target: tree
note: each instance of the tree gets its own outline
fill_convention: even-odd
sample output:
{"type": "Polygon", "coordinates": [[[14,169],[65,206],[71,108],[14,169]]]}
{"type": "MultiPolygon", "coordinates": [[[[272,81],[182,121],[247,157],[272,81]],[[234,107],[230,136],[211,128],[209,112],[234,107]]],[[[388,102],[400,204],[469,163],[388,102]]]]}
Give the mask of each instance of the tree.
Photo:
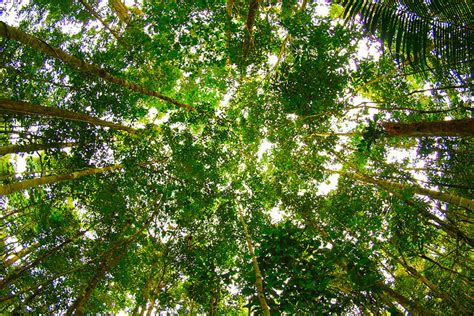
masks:
{"type": "MultiPolygon", "coordinates": [[[[373,53],[378,44],[364,31],[364,20],[349,26],[339,19],[343,8],[314,1],[158,1],[145,3],[103,0],[59,1],[33,0],[11,8],[0,26],[1,43],[0,152],[0,311],[5,313],[72,314],[207,314],[211,315],[276,314],[378,314],[463,315],[474,309],[468,288],[472,285],[473,208],[472,125],[469,85],[447,74],[424,72],[416,63],[394,61],[391,54],[362,53],[364,45],[373,53]]],[[[369,27],[385,26],[393,34],[395,51],[420,60],[427,55],[424,66],[435,67],[439,58],[451,59],[445,48],[430,53],[420,48],[425,43],[410,41],[425,35],[403,35],[403,27],[426,29],[422,15],[397,18],[405,6],[397,1],[391,8],[386,1],[371,4],[356,2],[369,16],[369,27]],[[392,23],[374,22],[379,11],[392,23]]],[[[465,80],[468,66],[459,45],[456,74],[465,80]]],[[[455,42],[447,29],[445,44],[455,42]]]]}

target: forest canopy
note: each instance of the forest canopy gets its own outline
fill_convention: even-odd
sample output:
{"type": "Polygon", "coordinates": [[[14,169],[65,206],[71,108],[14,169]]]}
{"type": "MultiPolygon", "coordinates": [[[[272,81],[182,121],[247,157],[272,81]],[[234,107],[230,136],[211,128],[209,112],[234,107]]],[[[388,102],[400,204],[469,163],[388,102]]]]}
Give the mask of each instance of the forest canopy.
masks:
{"type": "Polygon", "coordinates": [[[0,312],[78,315],[104,313],[119,313],[147,315],[163,313],[221,315],[273,314],[468,315],[473,311],[473,146],[474,124],[472,103],[474,18],[471,0],[347,0],[339,1],[283,0],[171,1],[111,0],[24,0],[0,4],[0,199],[0,312]]]}

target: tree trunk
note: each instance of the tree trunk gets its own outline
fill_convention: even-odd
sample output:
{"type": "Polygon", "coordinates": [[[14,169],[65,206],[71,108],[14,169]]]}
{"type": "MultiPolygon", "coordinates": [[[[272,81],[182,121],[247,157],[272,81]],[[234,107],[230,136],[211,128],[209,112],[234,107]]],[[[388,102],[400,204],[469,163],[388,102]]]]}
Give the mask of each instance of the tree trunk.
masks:
{"type": "Polygon", "coordinates": [[[0,280],[0,289],[4,288],[7,285],[13,281],[21,277],[22,274],[27,271],[31,268],[36,266],[36,265],[50,256],[63,247],[67,244],[75,240],[86,233],[86,231],[82,231],[77,234],[67,239],[63,242],[57,246],[48,251],[42,255],[38,257],[30,263],[22,267],[19,267],[13,271],[10,275],[6,277],[2,280],[0,280]]]}
{"type": "Polygon", "coordinates": [[[263,315],[268,316],[270,315],[269,308],[264,294],[263,285],[263,281],[261,273],[256,256],[255,256],[249,232],[242,213],[239,208],[239,218],[242,224],[246,240],[248,250],[252,258],[253,265],[256,278],[256,282],[257,294],[263,313],[263,315]]]}
{"type": "MultiPolygon", "coordinates": [[[[145,223],[133,234],[126,239],[118,242],[103,254],[103,259],[99,265],[99,268],[96,273],[87,286],[84,291],[83,294],[79,295],[69,309],[67,310],[66,315],[84,315],[84,309],[87,302],[98,284],[103,278],[107,272],[118,264],[128,251],[129,245],[142,233],[144,229],[148,228],[150,223],[156,214],[156,209],[145,223]]],[[[123,231],[125,232],[129,226],[128,224],[123,231]]]]}
{"type": "Polygon", "coordinates": [[[412,301],[408,298],[397,292],[384,283],[380,283],[376,286],[381,289],[383,293],[387,295],[403,306],[411,315],[432,315],[434,314],[430,312],[420,305],[412,301]]]}
{"type": "Polygon", "coordinates": [[[259,1],[261,0],[250,0],[248,10],[247,18],[245,26],[246,30],[247,28],[247,33],[244,38],[243,47],[243,53],[245,57],[247,56],[250,49],[253,44],[253,28],[255,24],[256,17],[258,13],[259,5],[259,1]]]}
{"type": "Polygon", "coordinates": [[[30,179],[15,183],[7,184],[0,186],[0,195],[6,195],[22,190],[33,187],[37,187],[46,184],[50,184],[62,181],[71,180],[90,175],[92,175],[120,169],[123,167],[120,163],[116,165],[109,166],[102,168],[93,168],[80,171],[72,172],[72,173],[41,177],[41,178],[30,179]]]}
{"type": "Polygon", "coordinates": [[[95,11],[93,7],[86,2],[86,0],[79,0],[79,1],[86,9],[89,13],[99,21],[100,21],[103,26],[115,37],[120,44],[126,48],[128,48],[128,47],[120,38],[120,37],[117,32],[113,30],[105,20],[101,17],[99,13],[95,11]]]}
{"type": "Polygon", "coordinates": [[[50,278],[39,284],[35,284],[31,287],[15,292],[16,293],[9,295],[11,296],[0,297],[0,303],[2,303],[10,300],[20,296],[23,294],[27,293],[34,292],[34,296],[38,295],[41,291],[43,289],[49,285],[52,285],[55,280],[61,277],[72,273],[81,270],[85,268],[82,264],[81,266],[71,269],[56,275],[50,278]]]}
{"type": "Polygon", "coordinates": [[[156,297],[153,297],[151,301],[147,311],[146,316],[151,316],[153,311],[154,305],[155,307],[156,297]]]}
{"type": "Polygon", "coordinates": [[[23,258],[29,254],[36,249],[41,245],[37,242],[30,246],[31,247],[21,249],[21,250],[14,254],[13,254],[11,258],[4,261],[4,267],[7,268],[14,264],[17,261],[23,258]]]}
{"type": "Polygon", "coordinates": [[[3,22],[0,22],[3,26],[0,26],[0,37],[16,40],[32,48],[50,56],[61,60],[70,66],[90,75],[98,76],[108,82],[116,84],[124,88],[132,90],[142,94],[149,95],[183,108],[187,110],[194,110],[194,108],[155,91],[149,90],[128,81],[115,76],[109,73],[105,70],[95,65],[87,63],[67,53],[60,49],[52,47],[41,39],[26,33],[17,28],[10,26],[3,22]]]}
{"type": "Polygon", "coordinates": [[[470,210],[474,210],[474,200],[458,196],[453,194],[445,193],[440,192],[420,187],[416,185],[410,185],[376,179],[357,173],[352,173],[336,171],[336,173],[350,177],[361,181],[367,183],[373,184],[386,189],[390,191],[395,190],[409,190],[413,193],[429,197],[434,199],[466,208],[470,210]]]}
{"type": "Polygon", "coordinates": [[[421,137],[432,137],[451,136],[453,137],[474,136],[474,119],[470,118],[471,119],[462,119],[446,121],[439,121],[427,122],[427,121],[411,123],[392,123],[388,122],[382,123],[385,133],[389,136],[398,136],[421,137]]]}
{"type": "MultiPolygon", "coordinates": [[[[74,312],[74,315],[84,315],[85,304],[90,298],[98,283],[102,280],[105,275],[109,270],[117,265],[126,253],[128,249],[128,244],[126,244],[123,250],[118,254],[115,253],[115,257],[111,258],[107,256],[113,256],[115,252],[111,251],[109,252],[104,260],[99,264],[99,268],[94,276],[84,291],[82,295],[80,295],[66,313],[66,315],[72,315],[74,312]]],[[[116,247],[113,248],[113,250],[117,251],[116,247]]],[[[121,245],[122,243],[117,244],[121,245]]]]}
{"type": "Polygon", "coordinates": [[[14,154],[31,152],[48,149],[53,148],[66,148],[76,146],[76,142],[70,142],[62,143],[54,142],[52,143],[38,144],[38,143],[22,145],[12,145],[8,146],[0,147],[0,156],[2,156],[8,154],[14,154]]]}
{"type": "Polygon", "coordinates": [[[107,127],[118,130],[122,130],[131,133],[135,133],[136,129],[119,124],[113,123],[93,117],[88,115],[58,108],[35,105],[28,102],[5,99],[0,99],[0,111],[24,115],[36,115],[45,117],[49,117],[82,122],[94,125],[107,127]]]}
{"type": "Polygon", "coordinates": [[[129,24],[131,20],[131,16],[129,10],[125,4],[120,0],[109,0],[109,7],[116,13],[119,20],[127,25],[129,24]]]}

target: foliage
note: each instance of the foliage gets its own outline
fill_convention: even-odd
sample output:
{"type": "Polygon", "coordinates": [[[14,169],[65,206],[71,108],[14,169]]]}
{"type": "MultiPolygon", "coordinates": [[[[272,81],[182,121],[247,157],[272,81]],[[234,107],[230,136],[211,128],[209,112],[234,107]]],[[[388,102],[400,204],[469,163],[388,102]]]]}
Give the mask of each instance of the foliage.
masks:
{"type": "Polygon", "coordinates": [[[346,17],[364,16],[351,26],[338,19],[344,9],[317,1],[149,1],[128,7],[121,2],[86,0],[75,2],[36,0],[7,8],[19,23],[1,17],[0,102],[21,101],[133,127],[128,132],[74,120],[8,110],[0,105],[0,192],[9,192],[0,198],[0,312],[14,313],[67,314],[129,313],[224,314],[412,314],[467,315],[474,308],[468,288],[472,286],[472,179],[472,136],[440,137],[439,122],[453,121],[472,126],[469,86],[465,84],[470,32],[457,36],[473,16],[462,4],[445,7],[445,1],[416,2],[412,1],[344,1],[346,17]],[[366,28],[378,34],[395,54],[364,53],[361,48],[383,46],[367,36],[366,28]],[[405,137],[416,122],[432,128],[419,137],[405,137]],[[405,123],[399,136],[392,136],[384,126],[405,123]],[[423,72],[420,67],[434,67],[439,63],[441,72],[423,72]],[[396,64],[402,54],[413,63],[396,64]],[[76,64],[67,59],[65,53],[80,60],[76,64]]]}

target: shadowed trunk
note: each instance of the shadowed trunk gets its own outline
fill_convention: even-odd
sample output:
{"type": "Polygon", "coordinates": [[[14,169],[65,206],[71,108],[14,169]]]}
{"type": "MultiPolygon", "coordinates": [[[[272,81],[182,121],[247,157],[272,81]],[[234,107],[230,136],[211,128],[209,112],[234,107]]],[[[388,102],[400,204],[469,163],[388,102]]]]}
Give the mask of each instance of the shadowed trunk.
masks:
{"type": "Polygon", "coordinates": [[[388,136],[398,136],[421,137],[432,137],[451,136],[453,137],[474,136],[474,119],[464,119],[445,121],[422,122],[408,123],[394,123],[386,122],[382,124],[385,132],[388,136]]]}

